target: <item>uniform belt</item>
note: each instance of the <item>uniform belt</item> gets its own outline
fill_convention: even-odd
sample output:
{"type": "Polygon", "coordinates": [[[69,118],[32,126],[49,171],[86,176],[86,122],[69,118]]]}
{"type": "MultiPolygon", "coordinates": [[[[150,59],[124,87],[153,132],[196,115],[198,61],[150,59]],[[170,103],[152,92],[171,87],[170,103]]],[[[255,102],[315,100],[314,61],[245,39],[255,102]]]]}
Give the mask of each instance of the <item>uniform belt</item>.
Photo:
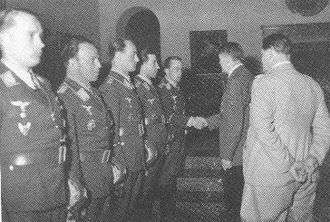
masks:
{"type": "Polygon", "coordinates": [[[89,151],[91,152],[81,151],[80,154],[80,161],[83,162],[106,163],[108,163],[110,159],[111,155],[111,150],[100,150],[96,151],[89,151]]]}
{"type": "Polygon", "coordinates": [[[65,146],[61,146],[57,149],[49,149],[44,151],[38,152],[22,153],[3,155],[4,158],[1,159],[1,165],[20,166],[24,166],[34,164],[60,164],[66,161],[67,152],[67,148],[65,146]]]}

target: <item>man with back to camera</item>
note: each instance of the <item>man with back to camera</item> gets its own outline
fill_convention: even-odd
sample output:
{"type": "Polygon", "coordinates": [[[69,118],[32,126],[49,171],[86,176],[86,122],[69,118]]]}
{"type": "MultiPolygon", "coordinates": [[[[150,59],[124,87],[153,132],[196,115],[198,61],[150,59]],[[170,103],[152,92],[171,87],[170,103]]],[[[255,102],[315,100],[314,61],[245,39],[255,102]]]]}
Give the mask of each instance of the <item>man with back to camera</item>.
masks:
{"type": "Polygon", "coordinates": [[[70,173],[74,173],[81,176],[79,178],[87,189],[88,196],[90,200],[87,207],[85,215],[75,219],[85,221],[107,221],[104,211],[106,200],[113,191],[113,183],[117,181],[121,175],[121,168],[112,163],[112,155],[114,132],[114,124],[112,115],[106,106],[98,90],[91,86],[90,82],[95,81],[98,77],[100,66],[99,57],[97,49],[92,42],[83,37],[77,36],[72,38],[62,51],[62,55],[66,72],[66,77],[58,90],[59,96],[63,100],[66,107],[69,130],[70,145],[78,152],[77,159],[73,159],[70,173]]]}
{"type": "Polygon", "coordinates": [[[66,220],[67,194],[66,163],[68,151],[66,147],[62,106],[52,91],[49,82],[32,72],[32,68],[40,62],[40,58],[44,45],[41,39],[42,29],[41,24],[35,16],[25,10],[12,10],[0,11],[0,44],[2,55],[0,67],[0,114],[1,118],[0,140],[2,187],[2,209],[5,215],[3,219],[10,222],[61,222],[66,220]]]}
{"type": "Polygon", "coordinates": [[[115,159],[119,161],[127,167],[127,178],[124,183],[118,199],[117,205],[115,208],[113,217],[115,221],[139,221],[139,214],[137,206],[137,198],[141,192],[142,184],[144,179],[146,166],[146,161],[152,159],[154,154],[151,152],[150,145],[146,139],[145,130],[143,108],[135,88],[130,79],[129,73],[135,71],[138,60],[136,45],[128,38],[117,38],[117,39],[110,44],[109,48],[112,66],[107,81],[100,86],[100,90],[106,103],[113,114],[115,125],[115,159]],[[146,159],[146,152],[149,154],[146,159]]]}
{"type": "Polygon", "coordinates": [[[241,211],[243,221],[312,221],[312,210],[318,178],[318,166],[321,165],[330,145],[330,117],[324,99],[324,95],[318,83],[311,78],[296,71],[290,61],[290,51],[293,43],[284,35],[275,33],[263,38],[262,53],[262,63],[265,74],[258,76],[254,81],[252,87],[250,110],[250,123],[248,131],[246,146],[243,151],[243,167],[245,183],[241,211]]]}
{"type": "Polygon", "coordinates": [[[159,69],[156,53],[149,48],[141,50],[140,56],[139,73],[135,78],[135,83],[138,94],[142,104],[143,104],[144,116],[146,131],[148,135],[148,139],[156,149],[157,159],[148,166],[148,171],[147,171],[142,194],[144,202],[143,201],[142,207],[146,208],[147,216],[151,218],[152,216],[152,207],[158,192],[158,181],[161,167],[164,161],[167,136],[165,124],[165,117],[161,102],[158,94],[156,86],[153,85],[152,81],[156,76],[159,69]]]}

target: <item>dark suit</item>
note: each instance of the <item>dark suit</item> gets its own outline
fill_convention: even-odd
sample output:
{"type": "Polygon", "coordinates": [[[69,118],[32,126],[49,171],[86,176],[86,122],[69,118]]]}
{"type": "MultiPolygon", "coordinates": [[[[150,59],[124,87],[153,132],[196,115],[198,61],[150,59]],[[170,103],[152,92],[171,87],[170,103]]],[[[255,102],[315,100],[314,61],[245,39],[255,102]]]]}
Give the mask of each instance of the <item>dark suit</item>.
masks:
{"type": "Polygon", "coordinates": [[[1,126],[0,135],[0,146],[2,186],[2,199],[3,209],[6,210],[10,221],[65,221],[67,200],[67,181],[65,169],[66,154],[64,125],[63,118],[63,111],[59,101],[52,91],[49,84],[44,80],[38,77],[37,79],[40,89],[35,90],[31,88],[10,70],[2,64],[0,64],[0,104],[0,122],[1,126]],[[57,209],[61,209],[56,213],[57,209]]]}
{"type": "Polygon", "coordinates": [[[100,86],[100,90],[108,107],[112,111],[115,124],[115,159],[125,165],[128,171],[127,179],[124,184],[123,189],[120,196],[113,216],[115,221],[127,221],[132,220],[136,216],[136,202],[144,178],[145,168],[145,154],[144,131],[144,124],[142,108],[137,94],[133,85],[121,75],[111,71],[107,80],[107,81],[100,86]]]}
{"type": "Polygon", "coordinates": [[[79,178],[88,190],[91,202],[87,209],[87,213],[85,217],[86,221],[104,221],[103,208],[106,198],[112,192],[113,184],[113,174],[111,160],[111,154],[113,146],[114,128],[114,124],[111,113],[107,109],[98,91],[92,87],[90,91],[85,89],[76,82],[66,78],[58,90],[59,95],[63,100],[67,110],[70,142],[72,150],[77,150],[79,158],[74,159],[72,162],[71,172],[75,171],[81,176],[79,178]]]}
{"type": "Polygon", "coordinates": [[[234,166],[232,168],[225,171],[224,186],[225,199],[228,210],[233,210],[239,212],[243,189],[244,182],[242,168],[242,158],[243,148],[245,144],[249,120],[249,107],[251,86],[254,76],[242,65],[237,67],[229,77],[223,95],[219,114],[212,116],[207,119],[209,128],[212,129],[219,128],[219,142],[220,156],[222,159],[226,159],[232,161],[234,166]]]}
{"type": "Polygon", "coordinates": [[[188,118],[185,114],[184,106],[185,108],[184,100],[179,87],[174,87],[164,78],[159,85],[158,89],[166,119],[166,124],[168,132],[168,138],[167,145],[168,153],[165,160],[164,166],[162,167],[160,179],[160,185],[162,192],[161,198],[161,202],[162,212],[163,216],[168,216],[173,214],[172,209],[174,205],[174,201],[173,197],[176,190],[176,180],[179,173],[183,168],[184,165],[185,155],[184,145],[185,129],[188,119],[188,118]]]}
{"type": "Polygon", "coordinates": [[[143,193],[144,197],[146,200],[147,208],[150,209],[153,201],[157,193],[156,188],[160,174],[160,170],[163,164],[165,155],[165,148],[167,139],[167,135],[165,123],[165,117],[156,87],[138,76],[135,79],[136,90],[137,90],[140,100],[143,105],[146,132],[148,136],[148,141],[156,148],[157,152],[157,159],[148,169],[144,184],[143,193]]]}

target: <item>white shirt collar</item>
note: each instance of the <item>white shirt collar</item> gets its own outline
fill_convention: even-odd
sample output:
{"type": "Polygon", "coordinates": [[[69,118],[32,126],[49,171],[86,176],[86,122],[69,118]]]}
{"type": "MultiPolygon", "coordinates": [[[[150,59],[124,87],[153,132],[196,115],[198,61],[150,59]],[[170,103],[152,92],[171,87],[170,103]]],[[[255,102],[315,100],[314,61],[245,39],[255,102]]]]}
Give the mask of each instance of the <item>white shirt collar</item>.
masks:
{"type": "Polygon", "coordinates": [[[152,83],[150,79],[144,76],[139,74],[138,76],[143,80],[149,84],[150,85],[152,85],[152,83]]]}
{"type": "Polygon", "coordinates": [[[171,81],[171,77],[170,79],[167,75],[165,75],[165,79],[174,87],[175,87],[176,89],[177,85],[172,79],[171,81]]]}
{"type": "Polygon", "coordinates": [[[231,68],[228,73],[228,77],[230,77],[235,70],[239,67],[243,65],[244,64],[240,63],[236,65],[231,68]]]}
{"type": "Polygon", "coordinates": [[[25,83],[31,88],[34,89],[36,89],[34,82],[32,81],[31,74],[30,75],[29,70],[23,69],[25,68],[20,67],[16,64],[12,62],[9,60],[3,58],[2,57],[1,62],[6,66],[13,72],[25,83]]]}

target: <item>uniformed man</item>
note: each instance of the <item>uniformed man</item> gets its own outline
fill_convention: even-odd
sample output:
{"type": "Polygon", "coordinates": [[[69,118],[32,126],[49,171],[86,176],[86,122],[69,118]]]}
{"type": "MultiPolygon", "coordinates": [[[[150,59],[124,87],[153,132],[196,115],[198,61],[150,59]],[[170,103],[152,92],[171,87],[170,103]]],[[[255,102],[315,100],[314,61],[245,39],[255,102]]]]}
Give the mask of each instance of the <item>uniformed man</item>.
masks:
{"type": "Polygon", "coordinates": [[[6,10],[0,12],[0,44],[2,56],[0,67],[0,125],[0,147],[2,186],[2,208],[7,218],[2,220],[13,222],[34,222],[38,221],[59,222],[66,220],[67,192],[67,181],[65,169],[68,151],[65,146],[64,122],[62,116],[63,111],[59,101],[52,91],[50,86],[46,80],[32,72],[32,68],[40,62],[40,58],[44,45],[40,37],[42,33],[42,26],[36,17],[30,13],[20,10],[6,10]]]}
{"type": "Polygon", "coordinates": [[[117,206],[113,216],[115,221],[139,221],[136,203],[137,198],[140,192],[145,172],[146,161],[153,158],[152,152],[148,152],[148,156],[146,159],[146,149],[152,145],[145,140],[143,111],[136,91],[134,86],[130,80],[129,73],[134,71],[139,60],[137,54],[137,50],[134,44],[130,39],[120,38],[112,42],[109,48],[112,61],[112,67],[108,78],[106,82],[99,87],[108,106],[112,111],[115,123],[115,158],[124,163],[128,171],[127,179],[120,194],[117,206]]]}
{"type": "Polygon", "coordinates": [[[140,65],[139,74],[135,78],[135,84],[141,102],[143,106],[146,130],[149,140],[157,150],[157,159],[148,169],[143,189],[144,201],[143,207],[146,207],[147,216],[151,217],[153,203],[157,194],[157,190],[156,190],[161,167],[165,156],[165,147],[167,139],[167,134],[165,124],[165,116],[157,90],[157,88],[152,84],[152,79],[156,77],[159,66],[157,62],[157,58],[155,52],[148,48],[145,49],[140,52],[140,65]]]}
{"type": "Polygon", "coordinates": [[[182,59],[176,56],[172,56],[165,59],[164,66],[165,76],[160,83],[158,88],[163,107],[166,117],[166,123],[168,132],[167,149],[168,153],[162,170],[160,179],[161,199],[161,212],[163,220],[170,221],[168,217],[172,216],[175,204],[174,199],[174,195],[176,191],[176,182],[178,173],[182,170],[185,158],[184,143],[185,128],[187,124],[190,125],[190,123],[193,118],[185,116],[184,105],[184,99],[182,95],[178,84],[181,78],[182,72],[182,59]]]}
{"type": "Polygon", "coordinates": [[[74,37],[66,46],[62,53],[64,64],[66,68],[66,77],[58,91],[59,95],[63,100],[67,110],[67,114],[69,129],[69,135],[71,147],[78,151],[77,159],[72,160],[71,173],[77,170],[76,174],[80,175],[83,182],[87,189],[90,201],[85,214],[82,218],[82,221],[106,221],[103,209],[106,200],[112,191],[114,180],[118,180],[120,175],[120,168],[111,163],[112,157],[112,153],[114,133],[114,122],[111,114],[107,109],[105,104],[98,90],[91,86],[90,82],[96,80],[101,66],[99,60],[98,52],[93,43],[82,37],[74,37]]]}

